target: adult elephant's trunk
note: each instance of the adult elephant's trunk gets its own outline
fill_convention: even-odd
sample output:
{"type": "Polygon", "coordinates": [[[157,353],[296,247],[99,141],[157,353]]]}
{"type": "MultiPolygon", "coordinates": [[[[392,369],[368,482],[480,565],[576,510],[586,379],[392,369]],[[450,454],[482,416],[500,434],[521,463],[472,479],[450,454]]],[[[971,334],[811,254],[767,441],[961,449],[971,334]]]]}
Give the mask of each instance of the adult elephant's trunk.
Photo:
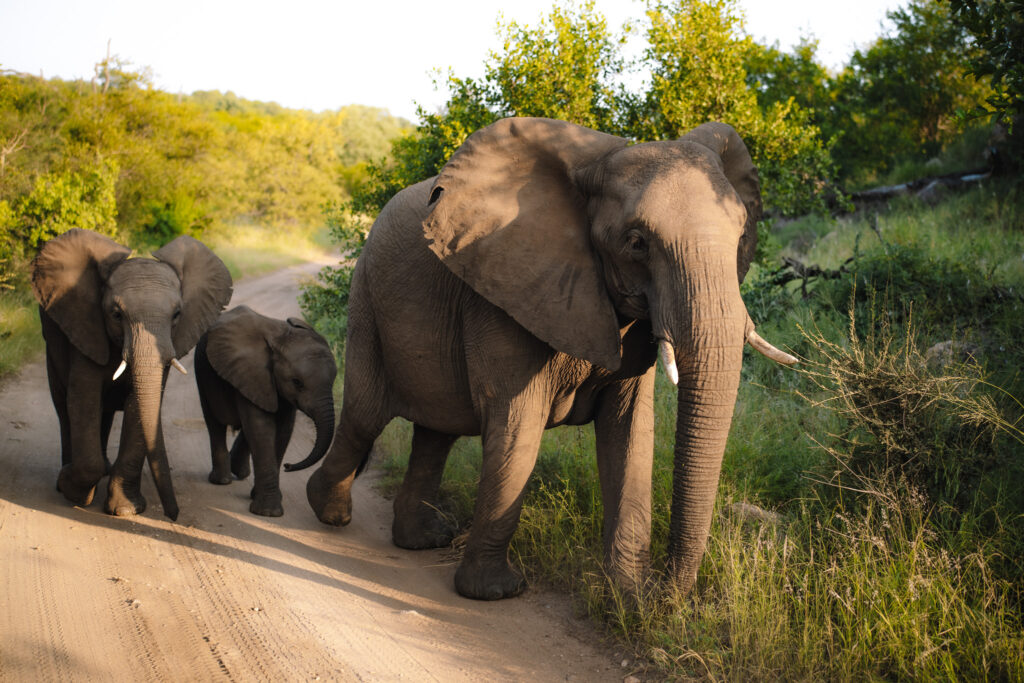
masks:
{"type": "Polygon", "coordinates": [[[708,537],[723,455],[732,419],[739,382],[747,314],[739,292],[734,255],[728,252],[712,256],[703,250],[671,287],[672,295],[659,297],[662,308],[655,312],[655,333],[673,339],[661,344],[663,363],[673,354],[678,375],[678,406],[668,554],[670,580],[678,590],[686,592],[693,586],[708,537]],[[679,304],[670,311],[663,306],[679,304]]]}
{"type": "Polygon", "coordinates": [[[120,489],[114,514],[132,514],[131,510],[118,508],[134,503],[136,513],[144,505],[139,491],[142,459],[148,460],[155,484],[165,515],[173,520],[177,518],[179,509],[173,489],[162,431],[161,416],[162,395],[169,364],[174,355],[173,348],[169,342],[163,344],[143,325],[132,325],[124,345],[124,358],[133,385],[125,404],[121,453],[112,476],[112,487],[120,489]]]}
{"type": "Polygon", "coordinates": [[[295,471],[304,469],[319,462],[325,455],[331,443],[334,431],[334,406],[332,396],[328,396],[317,404],[314,410],[307,413],[313,420],[316,432],[316,440],[310,453],[305,459],[297,463],[285,464],[283,468],[287,471],[295,471]]]}

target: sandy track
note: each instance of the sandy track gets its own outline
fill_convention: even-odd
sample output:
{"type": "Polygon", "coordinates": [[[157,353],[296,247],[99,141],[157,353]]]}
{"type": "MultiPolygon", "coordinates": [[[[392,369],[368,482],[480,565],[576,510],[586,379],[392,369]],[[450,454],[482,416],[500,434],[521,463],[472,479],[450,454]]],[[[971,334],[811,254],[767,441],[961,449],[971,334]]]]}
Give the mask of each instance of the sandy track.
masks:
{"type": "MultiPolygon", "coordinates": [[[[41,362],[2,383],[0,393],[0,680],[489,680],[621,680],[629,671],[621,668],[587,624],[573,617],[564,596],[532,590],[516,599],[491,604],[462,599],[453,592],[453,562],[440,551],[405,552],[390,544],[391,506],[372,490],[372,472],[355,483],[353,524],[340,530],[319,524],[305,500],[304,487],[311,470],[281,474],[285,513],[281,518],[261,518],[248,512],[250,480],[221,487],[208,484],[209,450],[193,377],[170,373],[162,416],[181,514],[176,524],[165,519],[147,473],[143,489],[150,507],[138,518],[115,518],[102,513],[106,479],[90,508],[72,507],[54,488],[59,462],[59,431],[41,362]]],[[[299,314],[296,302],[298,280],[317,271],[314,263],[237,284],[232,305],[244,303],[275,318],[299,314]]],[[[313,425],[300,414],[286,462],[302,458],[312,446],[313,425]]],[[[118,442],[117,425],[110,439],[112,459],[118,442]]],[[[192,371],[191,353],[183,362],[192,371]]]]}

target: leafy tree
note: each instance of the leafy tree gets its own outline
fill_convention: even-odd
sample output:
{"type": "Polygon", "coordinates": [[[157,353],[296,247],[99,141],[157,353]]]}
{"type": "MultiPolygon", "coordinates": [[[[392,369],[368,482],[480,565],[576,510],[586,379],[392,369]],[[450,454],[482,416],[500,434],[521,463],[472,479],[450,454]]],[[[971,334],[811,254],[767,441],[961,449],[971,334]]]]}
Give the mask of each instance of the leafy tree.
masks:
{"type": "Polygon", "coordinates": [[[888,13],[894,28],[865,51],[855,51],[848,67],[834,80],[835,110],[830,129],[836,136],[835,156],[845,174],[871,175],[889,169],[896,159],[914,156],[928,158],[938,153],[959,131],[956,115],[957,108],[973,109],[988,97],[989,86],[968,76],[968,64],[977,56],[977,48],[967,31],[953,21],[949,6],[936,0],[912,0],[907,6],[888,13]]]}
{"type": "Polygon", "coordinates": [[[745,62],[753,51],[751,38],[744,36],[738,11],[734,0],[677,0],[671,3],[651,1],[647,13],[649,22],[645,60],[652,73],[652,83],[638,111],[633,112],[630,128],[642,139],[672,139],[711,119],[731,123],[744,139],[761,173],[765,204],[779,213],[792,214],[824,209],[825,191],[832,173],[831,160],[807,111],[801,108],[792,97],[759,105],[757,92],[748,85],[745,62]]]}
{"type": "Polygon", "coordinates": [[[548,17],[543,17],[534,29],[511,21],[498,29],[505,35],[501,52],[491,52],[485,79],[489,87],[487,92],[493,110],[502,116],[535,116],[565,120],[598,130],[615,131],[618,101],[612,80],[624,69],[624,61],[617,50],[623,39],[614,39],[609,31],[606,19],[595,11],[592,1],[579,6],[554,7],[548,17]]]}
{"type": "Polygon", "coordinates": [[[153,88],[147,70],[135,71],[118,57],[109,57],[98,65],[94,81],[63,81],[0,71],[0,271],[18,269],[39,243],[75,225],[100,230],[134,246],[153,246],[185,233],[198,235],[209,227],[243,220],[283,226],[322,223],[321,205],[346,198],[346,187],[357,183],[368,159],[385,157],[391,137],[409,124],[380,110],[360,106],[325,113],[289,110],[272,103],[249,102],[230,93],[198,93],[193,97],[169,94],[153,88]]]}
{"type": "Polygon", "coordinates": [[[760,108],[765,109],[777,103],[784,103],[792,99],[800,108],[809,112],[814,123],[820,127],[827,120],[830,107],[830,76],[826,68],[816,61],[818,41],[808,38],[803,38],[788,52],[781,51],[777,44],[766,46],[751,42],[744,58],[743,67],[746,73],[746,83],[756,94],[760,108]]]}
{"type": "Polygon", "coordinates": [[[1024,52],[1024,3],[1019,0],[949,0],[953,22],[970,33],[979,49],[971,55],[970,70],[977,78],[988,79],[993,90],[986,101],[996,119],[1008,125],[1015,142],[1016,154],[1019,155],[1024,144],[1024,136],[1018,128],[1024,120],[1024,61],[1021,57],[1024,52]]]}

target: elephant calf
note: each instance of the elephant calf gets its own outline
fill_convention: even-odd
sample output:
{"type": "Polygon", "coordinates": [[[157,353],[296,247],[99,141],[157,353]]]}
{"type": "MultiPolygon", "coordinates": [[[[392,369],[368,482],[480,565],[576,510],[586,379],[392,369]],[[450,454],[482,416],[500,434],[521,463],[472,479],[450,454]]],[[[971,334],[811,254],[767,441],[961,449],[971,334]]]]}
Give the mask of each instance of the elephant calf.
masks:
{"type": "Polygon", "coordinates": [[[239,306],[223,314],[199,341],[195,354],[195,372],[202,410],[210,437],[212,469],[208,479],[215,484],[229,484],[234,473],[240,480],[248,476],[250,452],[255,472],[250,512],[267,516],[281,516],[283,512],[279,480],[279,469],[293,430],[296,407],[315,421],[316,439],[312,451],[302,462],[284,465],[286,471],[300,470],[319,462],[330,445],[334,428],[333,383],[337,372],[334,357],[326,341],[304,321],[294,318],[283,321],[264,316],[245,306],[239,306]],[[227,426],[241,429],[228,455],[225,438],[227,426]]]}

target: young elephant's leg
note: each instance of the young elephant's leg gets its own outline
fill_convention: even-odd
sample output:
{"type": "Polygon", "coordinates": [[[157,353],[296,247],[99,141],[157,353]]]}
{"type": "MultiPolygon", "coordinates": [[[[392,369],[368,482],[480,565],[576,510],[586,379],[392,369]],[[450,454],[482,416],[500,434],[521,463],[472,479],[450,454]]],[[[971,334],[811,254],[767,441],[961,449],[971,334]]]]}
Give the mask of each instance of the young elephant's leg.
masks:
{"type": "Polygon", "coordinates": [[[240,430],[235,439],[230,450],[230,469],[234,476],[240,480],[248,477],[251,472],[251,450],[247,439],[244,430],[240,430]]]}
{"type": "Polygon", "coordinates": [[[242,432],[247,440],[252,454],[254,482],[251,494],[250,512],[265,516],[279,516],[283,514],[282,498],[279,486],[278,472],[279,460],[277,451],[282,438],[289,439],[294,418],[294,408],[287,406],[275,414],[265,412],[252,405],[248,410],[241,411],[242,432]],[[282,435],[278,433],[282,427],[288,434],[282,435]]]}
{"type": "Polygon", "coordinates": [[[232,483],[232,477],[226,440],[227,426],[207,417],[206,422],[210,446],[212,467],[207,479],[212,483],[218,485],[226,485],[232,483]]]}
{"type": "Polygon", "coordinates": [[[232,480],[226,443],[227,425],[216,417],[214,408],[207,396],[208,387],[213,371],[209,367],[205,355],[197,352],[195,363],[196,378],[200,388],[199,394],[200,404],[208,434],[212,464],[208,479],[212,484],[223,485],[230,484],[232,480]]]}
{"type": "Polygon", "coordinates": [[[508,547],[518,524],[527,482],[535,464],[542,435],[547,419],[547,411],[541,406],[526,403],[520,395],[506,408],[485,416],[483,427],[483,461],[472,526],[463,559],[455,574],[455,587],[462,596],[477,599],[492,600],[515,596],[526,588],[525,580],[508,562],[508,547]]]}
{"type": "Polygon", "coordinates": [[[454,536],[454,528],[444,518],[437,508],[439,488],[448,454],[457,437],[433,431],[417,424],[414,428],[409,464],[402,485],[394,502],[393,541],[397,546],[408,549],[438,548],[448,545],[454,536]]]}

